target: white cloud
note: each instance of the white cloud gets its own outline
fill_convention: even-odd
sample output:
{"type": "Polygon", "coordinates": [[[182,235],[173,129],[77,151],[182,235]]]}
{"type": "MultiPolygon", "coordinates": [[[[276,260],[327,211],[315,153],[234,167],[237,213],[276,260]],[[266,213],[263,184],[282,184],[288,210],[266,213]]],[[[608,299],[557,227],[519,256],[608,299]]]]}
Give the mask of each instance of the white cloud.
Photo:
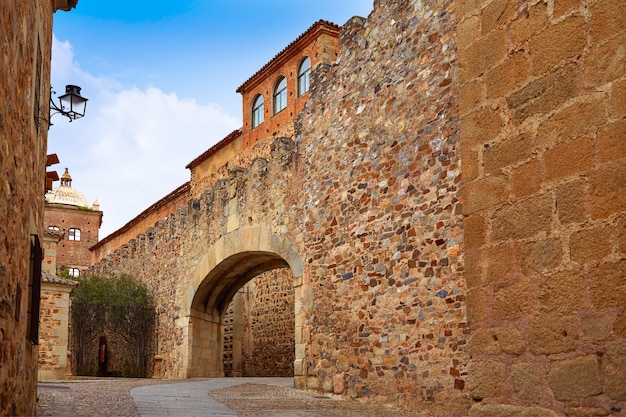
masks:
{"type": "Polygon", "coordinates": [[[92,202],[97,197],[105,218],[99,234],[101,238],[116,230],[153,203],[189,179],[189,173],[184,166],[201,153],[241,125],[241,121],[225,112],[217,104],[199,105],[194,99],[180,98],[174,93],[166,93],[154,86],[143,90],[130,86],[126,87],[114,79],[85,73],[74,59],[71,44],[53,38],[52,80],[59,94],[65,84],[75,84],[82,87],[81,94],[89,99],[85,118],[69,123],[60,115],[53,116],[53,125],[49,132],[48,153],[57,153],[61,162],[52,168],[61,173],[68,166],[73,179],[73,187],[80,191],[92,202]]]}

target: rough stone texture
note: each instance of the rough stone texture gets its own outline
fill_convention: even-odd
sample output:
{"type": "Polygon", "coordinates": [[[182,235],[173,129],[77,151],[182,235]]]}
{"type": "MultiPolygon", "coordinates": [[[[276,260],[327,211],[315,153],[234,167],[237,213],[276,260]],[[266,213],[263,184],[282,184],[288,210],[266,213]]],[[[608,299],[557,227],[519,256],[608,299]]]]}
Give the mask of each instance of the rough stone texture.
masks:
{"type": "Polygon", "coordinates": [[[297,386],[322,391],[342,391],[345,397],[408,405],[431,415],[467,415],[472,395],[471,416],[555,416],[571,405],[579,411],[625,409],[620,388],[623,365],[614,353],[621,342],[625,299],[624,225],[626,156],[616,137],[624,112],[620,92],[624,90],[624,16],[616,2],[584,0],[529,2],[458,0],[459,1],[376,1],[368,19],[353,18],[342,29],[337,63],[319,65],[313,73],[311,96],[295,123],[241,150],[233,159],[209,173],[192,172],[189,202],[100,262],[95,270],[128,272],[147,280],[160,304],[159,347],[166,376],[213,376],[222,373],[221,315],[237,289],[259,272],[289,267],[293,275],[295,322],[295,377],[297,386]],[[557,377],[568,372],[579,374],[564,387],[557,377]],[[610,16],[606,30],[598,28],[598,16],[610,16]],[[596,317],[608,320],[597,330],[591,330],[596,317]],[[475,335],[467,347],[470,328],[475,335]]]}
{"type": "MultiPolygon", "coordinates": [[[[30,302],[38,300],[39,294],[32,295],[30,270],[31,242],[37,237],[43,246],[43,213],[46,161],[47,123],[38,116],[47,116],[50,85],[50,65],[54,1],[1,1],[0,6],[0,129],[0,415],[35,415],[38,347],[29,341],[30,302]]],[[[36,339],[37,335],[35,330],[31,335],[36,339]]]]}
{"type": "MultiPolygon", "coordinates": [[[[470,415],[617,415],[626,408],[621,393],[623,367],[616,357],[625,334],[624,227],[625,195],[624,102],[626,18],[618,1],[602,0],[569,0],[525,1],[458,1],[458,50],[461,73],[459,107],[465,225],[465,263],[468,315],[473,334],[470,343],[471,363],[502,364],[510,374],[501,382],[502,388],[473,406],[470,415]],[[503,328],[519,332],[529,347],[519,358],[506,354],[491,337],[503,328]],[[497,49],[481,58],[475,56],[487,43],[497,49]],[[504,260],[493,261],[493,253],[500,253],[504,260]],[[490,269],[498,272],[495,277],[486,272],[490,269]]],[[[482,376],[468,374],[468,386],[477,385],[471,379],[482,376]]]]}
{"type": "Polygon", "coordinates": [[[566,401],[578,400],[602,393],[602,387],[600,383],[599,365],[597,359],[592,356],[584,356],[573,359],[552,362],[550,371],[548,377],[549,384],[557,400],[566,401]],[[576,383],[571,382],[576,381],[576,383]]]}
{"type": "Polygon", "coordinates": [[[505,404],[479,404],[472,407],[469,416],[472,417],[556,417],[559,415],[554,411],[549,409],[532,406],[528,407],[516,406],[505,404]]]}
{"type": "Polygon", "coordinates": [[[293,376],[295,327],[293,276],[290,270],[282,269],[267,272],[253,279],[242,288],[247,304],[243,310],[244,311],[242,327],[243,350],[243,376],[293,376]]]}
{"type": "Polygon", "coordinates": [[[38,366],[38,380],[52,380],[67,379],[69,367],[68,360],[69,339],[68,335],[69,325],[69,304],[70,292],[78,283],[56,277],[45,277],[41,288],[40,339],[38,366]]]}
{"type": "Polygon", "coordinates": [[[241,169],[230,164],[202,178],[194,178],[190,203],[112,253],[95,267],[95,271],[117,271],[137,276],[147,281],[159,302],[159,348],[166,377],[189,376],[189,369],[219,374],[222,359],[214,356],[222,348],[203,334],[220,325],[210,302],[214,299],[218,310],[227,308],[222,297],[233,291],[247,273],[273,265],[291,267],[295,293],[295,373],[297,382],[309,388],[332,392],[337,385],[335,375],[344,374],[344,395],[382,402],[419,406],[437,415],[467,409],[468,399],[465,389],[466,336],[461,247],[461,205],[457,195],[460,167],[457,145],[454,75],[454,23],[452,2],[443,2],[420,9],[412,2],[379,2],[368,20],[354,18],[341,31],[342,48],[337,65],[319,65],[313,74],[311,97],[294,130],[294,140],[269,138],[252,145],[238,157],[241,169]],[[254,248],[253,231],[262,228],[271,232],[264,247],[297,248],[297,259],[289,255],[282,260],[254,248]],[[241,279],[226,271],[240,259],[241,279]],[[224,289],[212,283],[215,274],[223,274],[224,289]],[[242,251],[247,246],[252,253],[244,260],[242,251]],[[389,16],[395,16],[394,24],[389,27],[389,16]],[[187,342],[193,346],[188,357],[187,342]]]}
{"type": "Polygon", "coordinates": [[[543,389],[541,381],[542,376],[540,367],[534,363],[527,363],[521,362],[511,365],[511,376],[515,393],[522,400],[536,401],[540,399],[543,393],[543,389]]]}
{"type": "Polygon", "coordinates": [[[607,343],[606,346],[606,390],[610,398],[615,400],[626,401],[626,341],[621,340],[607,343]]]}

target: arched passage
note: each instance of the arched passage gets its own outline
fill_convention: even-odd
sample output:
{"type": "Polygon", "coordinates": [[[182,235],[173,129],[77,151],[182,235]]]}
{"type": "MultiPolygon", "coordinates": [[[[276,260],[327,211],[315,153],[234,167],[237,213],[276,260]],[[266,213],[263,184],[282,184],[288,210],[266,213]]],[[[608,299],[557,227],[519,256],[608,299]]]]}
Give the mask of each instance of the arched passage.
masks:
{"type": "MultiPolygon", "coordinates": [[[[237,290],[254,277],[264,272],[279,268],[290,268],[294,281],[295,303],[299,305],[303,269],[301,259],[294,244],[285,237],[273,234],[267,227],[256,226],[236,230],[224,236],[212,245],[200,260],[194,270],[188,287],[185,311],[187,315],[184,320],[185,359],[184,364],[186,377],[223,377],[223,317],[225,309],[237,290]]],[[[297,382],[302,375],[303,352],[302,339],[297,336],[302,334],[303,316],[296,310],[295,317],[296,351],[294,367],[294,375],[297,382]]]]}

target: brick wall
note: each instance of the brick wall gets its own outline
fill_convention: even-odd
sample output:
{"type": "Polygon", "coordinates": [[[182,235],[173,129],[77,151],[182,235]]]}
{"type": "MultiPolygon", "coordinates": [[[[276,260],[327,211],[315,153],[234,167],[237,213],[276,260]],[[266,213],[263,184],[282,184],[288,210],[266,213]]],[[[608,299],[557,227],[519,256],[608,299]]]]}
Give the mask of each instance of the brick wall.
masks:
{"type": "Polygon", "coordinates": [[[31,244],[37,236],[43,245],[43,210],[44,198],[47,126],[46,122],[37,123],[37,97],[46,115],[49,88],[52,12],[52,2],[26,1],[0,1],[0,36],[2,47],[0,66],[0,234],[0,366],[0,415],[34,415],[36,402],[37,358],[37,346],[28,341],[30,313],[30,268],[31,244]]]}
{"type": "Polygon", "coordinates": [[[96,210],[74,207],[46,205],[44,216],[44,227],[57,226],[63,234],[63,239],[56,245],[56,261],[58,269],[74,267],[72,268],[78,268],[81,272],[87,270],[91,264],[91,253],[89,248],[98,242],[98,236],[102,218],[102,212],[96,210]],[[80,240],[70,240],[68,234],[69,228],[80,229],[80,240]]]}
{"type": "Polygon", "coordinates": [[[458,1],[459,101],[462,159],[468,315],[473,332],[470,344],[469,390],[476,402],[470,414],[478,416],[527,415],[605,415],[626,408],[626,341],[624,332],[626,296],[626,267],[624,237],[626,202],[625,94],[624,61],[626,17],[623,3],[616,1],[547,1],[458,1]]]}

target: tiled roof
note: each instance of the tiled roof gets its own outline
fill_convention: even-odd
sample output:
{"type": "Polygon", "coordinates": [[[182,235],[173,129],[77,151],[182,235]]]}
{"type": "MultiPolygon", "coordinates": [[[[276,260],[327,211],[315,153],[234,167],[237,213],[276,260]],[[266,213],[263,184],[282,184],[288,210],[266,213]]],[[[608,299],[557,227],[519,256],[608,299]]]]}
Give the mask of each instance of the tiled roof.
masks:
{"type": "Polygon", "coordinates": [[[69,279],[57,276],[56,275],[42,274],[41,281],[42,279],[42,283],[47,283],[60,285],[67,286],[77,287],[80,284],[76,281],[69,279]]]}
{"type": "Polygon", "coordinates": [[[204,152],[189,163],[186,167],[188,170],[193,168],[208,158],[219,150],[227,145],[242,134],[242,129],[237,129],[232,132],[225,137],[216,144],[211,147],[204,152]]]}

